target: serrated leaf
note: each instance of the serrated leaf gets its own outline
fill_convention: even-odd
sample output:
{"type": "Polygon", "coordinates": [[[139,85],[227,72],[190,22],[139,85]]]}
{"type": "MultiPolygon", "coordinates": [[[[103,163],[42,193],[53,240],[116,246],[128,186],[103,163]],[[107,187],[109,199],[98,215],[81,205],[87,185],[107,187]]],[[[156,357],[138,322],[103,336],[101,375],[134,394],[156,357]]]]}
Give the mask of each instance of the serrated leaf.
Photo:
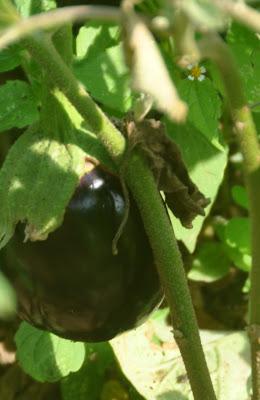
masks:
{"type": "Polygon", "coordinates": [[[103,53],[107,49],[116,45],[118,45],[119,39],[120,30],[119,26],[113,23],[102,21],[88,21],[80,30],[78,35],[76,39],[76,53],[78,59],[87,58],[94,58],[103,53]]]}
{"type": "Polygon", "coordinates": [[[0,272],[0,319],[7,319],[15,315],[16,309],[16,296],[14,290],[4,275],[0,272]]]}
{"type": "Polygon", "coordinates": [[[126,112],[131,108],[132,102],[132,93],[130,88],[129,73],[124,61],[123,53],[121,43],[97,54],[95,58],[92,57],[91,59],[85,58],[75,63],[74,70],[76,77],[85,85],[87,90],[94,98],[110,108],[122,112],[126,112]]]}
{"type": "MultiPolygon", "coordinates": [[[[112,340],[111,344],[123,371],[127,377],[146,400],[192,400],[193,398],[186,372],[177,345],[173,339],[172,330],[162,319],[149,321],[137,329],[124,334],[112,340]],[[156,334],[159,340],[157,345],[153,339],[156,334]]],[[[248,381],[251,373],[250,368],[250,350],[246,333],[240,332],[232,334],[223,332],[213,332],[201,331],[201,337],[206,355],[207,361],[218,400],[246,400],[249,396],[250,387],[248,381]]]]}
{"type": "Polygon", "coordinates": [[[70,375],[62,381],[61,386],[63,400],[83,400],[88,399],[95,400],[99,400],[104,382],[107,369],[115,362],[115,357],[112,349],[108,342],[100,343],[86,344],[85,346],[86,354],[84,366],[77,372],[70,375]]]}
{"type": "Polygon", "coordinates": [[[26,236],[31,240],[43,240],[47,238],[48,234],[61,224],[66,207],[81,177],[85,171],[85,155],[93,156],[111,168],[113,165],[102,145],[90,131],[76,129],[83,121],[72,107],[68,107],[68,116],[60,105],[56,110],[57,104],[49,95],[49,105],[51,112],[47,126],[37,124],[31,127],[23,134],[19,138],[10,149],[0,172],[0,246],[4,246],[12,236],[16,224],[20,221],[26,222],[26,236]]]}
{"type": "Polygon", "coordinates": [[[253,104],[259,102],[260,96],[260,40],[259,35],[251,31],[245,27],[234,22],[229,30],[227,37],[227,41],[230,47],[237,62],[237,66],[240,72],[243,82],[245,90],[245,94],[249,102],[253,104]]]}
{"type": "MultiPolygon", "coordinates": [[[[221,151],[212,146],[206,138],[194,127],[188,123],[184,126],[173,125],[168,120],[166,123],[168,134],[179,146],[185,163],[192,179],[202,193],[211,200],[211,204],[206,210],[206,216],[208,214],[217,194],[218,190],[223,178],[224,172],[227,162],[227,152],[225,148],[221,151]]],[[[171,215],[176,236],[180,240],[182,240],[190,252],[193,252],[195,248],[198,235],[201,229],[205,217],[198,217],[194,220],[192,229],[187,229],[183,228],[178,220],[171,215]]]]}
{"type": "Polygon", "coordinates": [[[182,99],[187,103],[189,108],[188,115],[188,120],[200,131],[201,131],[208,141],[222,151],[223,147],[219,141],[219,131],[218,126],[221,113],[221,102],[218,94],[211,81],[207,77],[205,80],[201,81],[196,80],[192,81],[185,79],[180,82],[178,86],[179,93],[182,99]]]}
{"type": "Polygon", "coordinates": [[[230,266],[230,262],[225,250],[225,248],[222,243],[216,242],[205,242],[200,246],[192,264],[192,269],[189,271],[188,276],[189,279],[197,281],[209,282],[213,282],[220,279],[228,273],[230,266]]]}
{"type": "Polygon", "coordinates": [[[14,81],[9,81],[5,84],[0,87],[0,98],[5,100],[0,102],[0,132],[16,127],[18,128],[22,128],[35,122],[39,117],[37,106],[37,101],[30,87],[26,82],[16,80],[14,81]]]}
{"type": "Polygon", "coordinates": [[[84,361],[85,355],[85,347],[83,343],[79,342],[73,342],[69,340],[63,339],[51,333],[37,329],[24,321],[20,326],[15,336],[15,340],[17,348],[17,358],[24,371],[35,379],[41,382],[54,382],[80,369],[84,361]]]}

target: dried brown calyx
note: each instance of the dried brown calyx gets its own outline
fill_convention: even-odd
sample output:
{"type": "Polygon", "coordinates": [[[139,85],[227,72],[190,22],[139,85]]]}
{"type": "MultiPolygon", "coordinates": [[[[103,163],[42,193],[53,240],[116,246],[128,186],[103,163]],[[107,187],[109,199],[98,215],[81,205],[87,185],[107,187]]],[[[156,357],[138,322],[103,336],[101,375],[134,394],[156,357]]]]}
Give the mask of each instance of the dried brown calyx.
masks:
{"type": "Polygon", "coordinates": [[[182,225],[187,228],[192,228],[192,221],[197,215],[205,216],[204,208],[211,202],[199,190],[190,178],[186,167],[177,144],[167,136],[164,124],[160,121],[153,119],[145,119],[140,122],[136,122],[130,119],[126,119],[123,125],[123,131],[128,140],[128,152],[137,146],[145,157],[154,175],[159,190],[164,192],[166,204],[177,218],[181,221],[182,225]]]}

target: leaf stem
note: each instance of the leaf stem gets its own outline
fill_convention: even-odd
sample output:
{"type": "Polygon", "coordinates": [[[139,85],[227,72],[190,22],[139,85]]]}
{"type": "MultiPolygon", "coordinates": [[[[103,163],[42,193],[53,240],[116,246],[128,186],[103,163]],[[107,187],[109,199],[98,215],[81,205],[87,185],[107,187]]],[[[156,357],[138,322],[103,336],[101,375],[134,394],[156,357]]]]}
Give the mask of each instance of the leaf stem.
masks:
{"type": "Polygon", "coordinates": [[[260,400],[260,205],[260,154],[257,134],[250,109],[245,98],[241,81],[236,64],[226,44],[218,37],[214,35],[202,40],[199,44],[202,56],[210,58],[218,65],[225,86],[230,108],[234,123],[236,139],[243,156],[245,177],[249,199],[249,211],[251,219],[252,264],[251,275],[251,286],[249,304],[249,329],[248,329],[251,345],[252,369],[253,400],[260,400]]]}
{"type": "Polygon", "coordinates": [[[248,6],[242,2],[230,0],[212,0],[213,3],[222,11],[246,26],[251,29],[255,30],[256,32],[260,32],[260,13],[256,10],[248,6]]]}
{"type": "MultiPolygon", "coordinates": [[[[163,203],[153,178],[152,174],[140,156],[134,152],[128,164],[126,174],[127,182],[138,204],[153,251],[155,260],[170,308],[173,321],[175,335],[187,370],[195,400],[216,400],[201,344],[197,325],[181,257],[171,225],[163,203]]],[[[125,149],[125,139],[89,96],[83,88],[75,79],[72,73],[63,62],[51,42],[42,36],[35,38],[29,37],[25,42],[26,47],[34,58],[50,76],[56,86],[63,92],[86,121],[92,131],[96,133],[115,162],[120,165],[125,149]]]]}

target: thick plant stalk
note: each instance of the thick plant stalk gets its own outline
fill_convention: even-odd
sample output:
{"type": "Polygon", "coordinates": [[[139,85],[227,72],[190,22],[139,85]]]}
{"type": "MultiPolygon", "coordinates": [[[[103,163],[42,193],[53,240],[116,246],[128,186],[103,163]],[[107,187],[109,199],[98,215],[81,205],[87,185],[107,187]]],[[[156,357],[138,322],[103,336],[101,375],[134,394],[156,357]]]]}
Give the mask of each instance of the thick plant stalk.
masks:
{"type": "Polygon", "coordinates": [[[249,327],[248,331],[251,344],[252,370],[253,400],[260,400],[260,152],[256,129],[252,117],[251,112],[244,95],[240,78],[233,58],[226,44],[217,35],[200,41],[200,47],[202,56],[210,58],[214,60],[218,66],[224,83],[235,127],[235,131],[237,142],[243,155],[245,179],[249,198],[249,211],[251,219],[252,264],[251,275],[251,285],[249,307],[249,327]]]}
{"type": "MultiPolygon", "coordinates": [[[[200,341],[199,333],[181,258],[173,231],[160,196],[151,173],[140,157],[136,154],[129,163],[126,176],[128,184],[139,206],[154,254],[155,260],[170,308],[174,326],[175,336],[179,346],[191,385],[195,400],[216,400],[212,384],[200,341]]],[[[125,139],[98,107],[76,80],[71,72],[63,62],[53,45],[42,36],[41,39],[29,38],[25,41],[25,45],[35,60],[41,65],[43,69],[51,78],[55,86],[63,92],[86,121],[92,131],[96,133],[116,163],[120,165],[125,149],[125,139]]]]}

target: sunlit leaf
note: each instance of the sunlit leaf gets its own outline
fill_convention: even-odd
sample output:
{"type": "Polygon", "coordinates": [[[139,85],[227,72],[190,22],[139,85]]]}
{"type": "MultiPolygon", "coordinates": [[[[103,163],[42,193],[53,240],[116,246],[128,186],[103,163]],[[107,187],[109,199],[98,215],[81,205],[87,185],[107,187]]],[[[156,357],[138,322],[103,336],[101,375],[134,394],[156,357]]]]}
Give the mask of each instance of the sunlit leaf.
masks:
{"type": "Polygon", "coordinates": [[[15,315],[16,309],[16,296],[14,291],[12,287],[8,281],[2,273],[0,271],[0,319],[7,319],[15,315]]]}
{"type": "MultiPolygon", "coordinates": [[[[123,371],[127,377],[141,394],[148,400],[192,400],[193,398],[185,368],[177,346],[173,338],[172,329],[162,318],[150,320],[139,328],[124,334],[112,340],[111,343],[123,371]],[[156,343],[154,339],[156,335],[158,339],[156,343]]],[[[249,396],[250,386],[249,382],[250,376],[250,350],[246,333],[240,332],[231,334],[227,332],[200,331],[201,337],[213,383],[216,391],[216,395],[219,400],[246,400],[249,396]]]]}
{"type": "Polygon", "coordinates": [[[24,371],[35,379],[42,382],[54,382],[80,369],[84,361],[85,355],[85,347],[83,343],[79,342],[73,342],[69,340],[63,339],[51,333],[37,329],[27,323],[23,322],[15,335],[15,340],[17,348],[17,358],[24,371]]]}

